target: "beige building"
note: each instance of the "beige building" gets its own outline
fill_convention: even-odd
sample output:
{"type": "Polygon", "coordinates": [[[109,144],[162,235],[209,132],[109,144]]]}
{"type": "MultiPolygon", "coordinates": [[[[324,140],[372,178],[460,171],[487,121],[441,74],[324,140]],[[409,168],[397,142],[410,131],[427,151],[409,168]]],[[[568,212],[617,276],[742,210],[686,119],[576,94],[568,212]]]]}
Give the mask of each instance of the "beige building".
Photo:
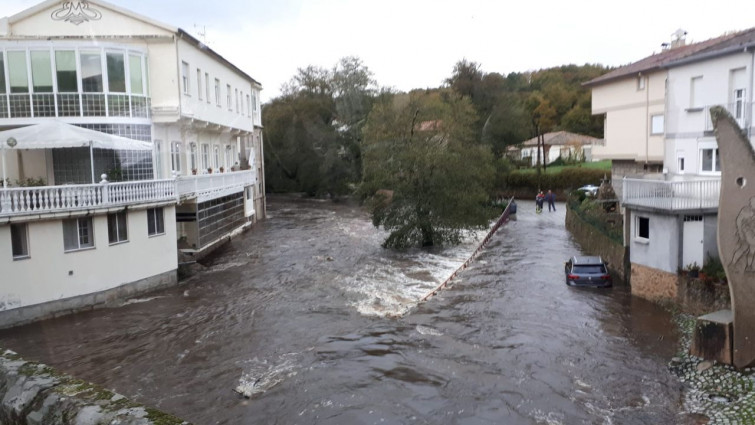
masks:
{"type": "Polygon", "coordinates": [[[100,0],[82,1],[47,0],[18,14],[0,20],[0,168],[4,183],[0,191],[0,268],[4,271],[0,288],[0,327],[7,326],[91,306],[176,282],[177,252],[200,256],[265,216],[260,96],[261,83],[186,32],[100,0]]]}

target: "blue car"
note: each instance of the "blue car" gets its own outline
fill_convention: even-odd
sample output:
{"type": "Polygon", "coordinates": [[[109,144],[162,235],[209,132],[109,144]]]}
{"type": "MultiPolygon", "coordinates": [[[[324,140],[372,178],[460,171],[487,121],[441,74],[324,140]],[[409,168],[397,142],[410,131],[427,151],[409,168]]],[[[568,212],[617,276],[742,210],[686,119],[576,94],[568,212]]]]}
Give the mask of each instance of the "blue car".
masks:
{"type": "Polygon", "coordinates": [[[567,286],[581,286],[608,287],[612,287],[612,279],[605,263],[600,256],[574,256],[565,262],[565,280],[567,286]]]}

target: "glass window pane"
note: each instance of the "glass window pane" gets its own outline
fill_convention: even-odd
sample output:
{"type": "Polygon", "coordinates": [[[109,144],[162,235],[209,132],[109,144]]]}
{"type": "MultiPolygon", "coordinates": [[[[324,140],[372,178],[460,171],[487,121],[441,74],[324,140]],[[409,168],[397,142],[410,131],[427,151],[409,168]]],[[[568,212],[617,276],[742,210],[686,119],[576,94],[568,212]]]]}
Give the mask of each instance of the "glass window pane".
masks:
{"type": "Polygon", "coordinates": [[[14,258],[27,257],[29,254],[28,248],[27,229],[27,224],[11,224],[10,227],[11,233],[12,251],[12,255],[14,258]]]}
{"type": "Polygon", "coordinates": [[[99,52],[92,52],[88,53],[82,52],[80,56],[81,62],[82,84],[82,91],[84,92],[103,93],[103,85],[102,70],[101,57],[99,52]]]}
{"type": "Polygon", "coordinates": [[[141,57],[136,55],[129,55],[129,67],[130,75],[131,93],[136,94],[144,94],[143,78],[142,71],[141,61],[141,57]]]}
{"type": "Polygon", "coordinates": [[[79,244],[82,248],[86,247],[90,247],[94,246],[92,232],[91,219],[87,218],[78,219],[78,228],[79,244]]]}
{"type": "Polygon", "coordinates": [[[704,149],[702,152],[702,171],[713,171],[713,150],[711,149],[704,149]]]}
{"type": "Polygon", "coordinates": [[[715,167],[714,171],[720,172],[721,170],[720,158],[718,149],[716,149],[715,152],[715,167]]]}
{"type": "Polygon", "coordinates": [[[124,241],[128,240],[127,221],[127,214],[125,210],[121,212],[117,213],[117,221],[119,236],[119,241],[124,241]]]}
{"type": "Polygon", "coordinates": [[[29,89],[28,82],[26,56],[26,52],[12,51],[7,52],[10,86],[11,93],[28,93],[29,89]]]}
{"type": "Polygon", "coordinates": [[[149,77],[149,65],[148,58],[144,57],[144,64],[145,74],[146,78],[144,78],[145,95],[149,95],[150,89],[148,75],[149,77]]]}
{"type": "Polygon", "coordinates": [[[6,87],[4,60],[4,56],[1,51],[0,54],[0,94],[5,94],[6,92],[6,87]]]}
{"type": "Polygon", "coordinates": [[[148,226],[148,235],[152,235],[156,233],[155,218],[155,209],[149,209],[147,210],[148,226]]]}
{"type": "Polygon", "coordinates": [[[78,92],[76,70],[75,51],[55,51],[56,73],[58,89],[58,92],[78,92]]]}
{"type": "Polygon", "coordinates": [[[79,248],[78,239],[78,231],[77,220],[73,219],[74,220],[67,220],[63,222],[64,244],[64,248],[66,251],[70,250],[74,250],[79,248]]]}
{"type": "Polygon", "coordinates": [[[116,214],[108,214],[107,218],[108,220],[108,235],[109,243],[114,243],[118,241],[117,220],[116,214]]]}
{"type": "Polygon", "coordinates": [[[164,233],[164,216],[163,209],[158,207],[155,211],[156,224],[156,228],[157,232],[156,233],[160,234],[164,233]]]}
{"type": "Polygon", "coordinates": [[[49,93],[53,92],[52,81],[51,60],[49,51],[33,51],[29,54],[31,55],[32,79],[34,92],[45,93],[49,93]]]}
{"type": "Polygon", "coordinates": [[[107,53],[106,55],[109,92],[126,93],[125,75],[125,68],[124,57],[122,53],[107,53]]]}

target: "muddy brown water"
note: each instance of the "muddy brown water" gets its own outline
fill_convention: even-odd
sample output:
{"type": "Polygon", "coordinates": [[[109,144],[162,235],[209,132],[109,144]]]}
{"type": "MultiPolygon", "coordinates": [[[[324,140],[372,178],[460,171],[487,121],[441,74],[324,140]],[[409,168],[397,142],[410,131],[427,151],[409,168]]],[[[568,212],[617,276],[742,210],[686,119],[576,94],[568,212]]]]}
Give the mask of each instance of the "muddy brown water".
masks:
{"type": "Polygon", "coordinates": [[[672,424],[681,417],[683,389],[666,366],[678,347],[672,317],[660,307],[632,297],[624,286],[607,289],[570,288],[564,285],[563,260],[580,250],[564,227],[563,203],[555,213],[534,214],[534,203],[520,202],[517,218],[503,226],[476,261],[455,280],[450,288],[420,305],[415,302],[457,268],[475,248],[475,239],[455,248],[395,253],[378,246],[385,234],[371,226],[368,216],[356,206],[279,198],[269,200],[270,219],[234,240],[205,264],[209,268],[184,282],[181,286],[127,301],[123,306],[64,317],[0,332],[1,346],[198,424],[672,424]]]}

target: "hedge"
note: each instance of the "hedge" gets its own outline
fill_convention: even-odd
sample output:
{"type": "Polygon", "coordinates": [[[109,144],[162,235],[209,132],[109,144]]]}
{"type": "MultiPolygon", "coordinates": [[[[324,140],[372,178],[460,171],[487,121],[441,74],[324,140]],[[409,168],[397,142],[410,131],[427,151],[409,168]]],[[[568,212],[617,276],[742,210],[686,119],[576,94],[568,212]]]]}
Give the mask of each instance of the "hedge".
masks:
{"type": "Polygon", "coordinates": [[[569,192],[582,186],[590,184],[599,186],[604,176],[610,179],[611,175],[610,171],[597,169],[579,168],[567,168],[558,173],[552,174],[542,174],[538,177],[537,173],[514,171],[500,177],[500,180],[497,185],[500,191],[519,191],[523,190],[534,192],[539,189],[544,190],[552,190],[562,192],[569,192]]]}

